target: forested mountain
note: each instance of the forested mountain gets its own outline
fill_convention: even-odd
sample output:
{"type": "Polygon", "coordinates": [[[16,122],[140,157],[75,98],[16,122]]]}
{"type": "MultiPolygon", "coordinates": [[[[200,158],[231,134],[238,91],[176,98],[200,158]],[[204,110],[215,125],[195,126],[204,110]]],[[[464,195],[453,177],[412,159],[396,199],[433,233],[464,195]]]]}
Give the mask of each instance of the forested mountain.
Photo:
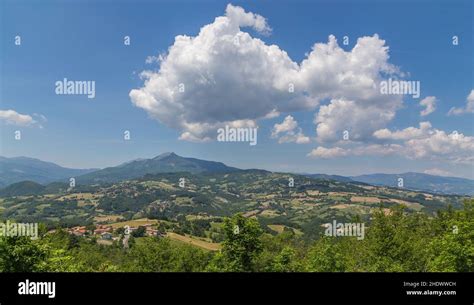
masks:
{"type": "Polygon", "coordinates": [[[38,159],[23,157],[8,158],[0,156],[0,188],[17,182],[26,181],[31,181],[42,184],[46,184],[55,181],[64,180],[91,172],[95,171],[97,169],[74,169],[62,167],[54,163],[42,161],[38,159]]]}
{"type": "Polygon", "coordinates": [[[220,162],[208,161],[192,158],[187,158],[179,156],[172,152],[170,153],[165,153],[151,159],[141,159],[128,162],[115,167],[110,167],[91,173],[78,177],[76,181],[83,183],[91,183],[114,182],[132,179],[142,177],[148,174],[183,172],[195,173],[208,172],[213,172],[218,173],[239,171],[239,169],[227,166],[220,162]]]}

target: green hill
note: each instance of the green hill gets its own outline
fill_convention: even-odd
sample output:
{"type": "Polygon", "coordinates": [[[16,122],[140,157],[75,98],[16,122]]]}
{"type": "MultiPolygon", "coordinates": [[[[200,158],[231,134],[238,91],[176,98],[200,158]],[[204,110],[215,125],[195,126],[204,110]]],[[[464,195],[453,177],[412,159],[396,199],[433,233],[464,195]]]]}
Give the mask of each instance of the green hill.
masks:
{"type": "Polygon", "coordinates": [[[21,182],[15,183],[8,186],[0,191],[0,196],[4,197],[19,196],[34,195],[39,194],[43,192],[45,188],[46,187],[42,185],[32,181],[23,181],[21,182]]]}

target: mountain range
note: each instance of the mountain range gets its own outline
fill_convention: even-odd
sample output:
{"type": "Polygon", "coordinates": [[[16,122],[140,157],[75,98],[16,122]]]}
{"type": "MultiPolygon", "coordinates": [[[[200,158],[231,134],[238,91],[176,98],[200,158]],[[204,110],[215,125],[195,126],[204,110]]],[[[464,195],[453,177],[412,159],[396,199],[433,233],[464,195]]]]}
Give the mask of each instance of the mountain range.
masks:
{"type": "MultiPolygon", "coordinates": [[[[31,181],[41,184],[47,184],[53,182],[68,182],[69,178],[74,177],[79,184],[111,183],[143,177],[148,174],[187,172],[194,174],[199,173],[231,173],[243,170],[234,167],[230,167],[220,162],[209,161],[192,158],[182,157],[172,152],[163,154],[150,159],[137,159],[112,167],[101,169],[75,169],[65,168],[53,163],[25,157],[8,158],[0,157],[0,187],[6,187],[18,182],[31,181]]],[[[445,194],[474,195],[474,180],[462,178],[438,176],[410,172],[399,174],[373,174],[347,177],[337,175],[315,174],[304,174],[311,178],[340,181],[348,183],[355,182],[381,186],[398,187],[399,178],[403,178],[403,188],[445,194]]],[[[18,188],[22,188],[22,184],[7,188],[8,193],[12,189],[17,192],[18,188]]]]}
{"type": "Polygon", "coordinates": [[[373,185],[389,186],[394,187],[398,187],[399,178],[403,178],[403,186],[408,189],[438,193],[449,194],[459,194],[474,195],[474,180],[467,179],[463,178],[453,177],[438,176],[421,173],[407,172],[408,173],[396,174],[375,174],[355,176],[349,178],[355,181],[362,182],[373,185]]]}
{"type": "Polygon", "coordinates": [[[0,187],[4,187],[14,183],[28,180],[43,184],[47,184],[52,182],[64,180],[92,172],[97,171],[97,169],[74,169],[62,167],[54,163],[42,161],[38,159],[23,157],[6,158],[0,156],[0,187]]]}

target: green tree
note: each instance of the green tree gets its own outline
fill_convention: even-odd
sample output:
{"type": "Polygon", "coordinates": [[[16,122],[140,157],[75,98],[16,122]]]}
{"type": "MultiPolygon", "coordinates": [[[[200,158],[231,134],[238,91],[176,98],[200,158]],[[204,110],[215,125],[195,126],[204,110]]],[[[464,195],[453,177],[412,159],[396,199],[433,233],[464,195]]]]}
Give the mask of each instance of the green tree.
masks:
{"type": "Polygon", "coordinates": [[[0,237],[0,271],[5,272],[32,272],[41,271],[43,261],[47,258],[48,252],[45,246],[32,240],[28,237],[0,237]]]}
{"type": "Polygon", "coordinates": [[[460,211],[454,211],[450,209],[444,212],[440,212],[435,226],[440,230],[429,244],[430,253],[431,255],[428,263],[429,271],[440,272],[474,272],[474,200],[464,202],[464,209],[460,211]]]}
{"type": "Polygon", "coordinates": [[[341,272],[346,271],[345,260],[338,238],[339,237],[331,237],[323,236],[318,240],[310,250],[308,254],[307,261],[307,271],[316,272],[341,272]]]}
{"type": "Polygon", "coordinates": [[[245,218],[240,214],[236,214],[231,218],[227,218],[224,220],[223,229],[225,237],[224,241],[222,244],[222,258],[225,265],[220,267],[225,271],[254,271],[254,264],[257,257],[262,251],[262,243],[260,239],[263,232],[257,220],[252,218],[245,218]]]}
{"type": "Polygon", "coordinates": [[[143,226],[139,226],[138,228],[131,233],[132,236],[136,238],[145,236],[146,230],[147,229],[143,226]]]}
{"type": "Polygon", "coordinates": [[[287,246],[282,249],[280,253],[276,256],[272,265],[272,271],[279,272],[293,272],[302,271],[302,264],[298,259],[296,250],[287,246]]]}

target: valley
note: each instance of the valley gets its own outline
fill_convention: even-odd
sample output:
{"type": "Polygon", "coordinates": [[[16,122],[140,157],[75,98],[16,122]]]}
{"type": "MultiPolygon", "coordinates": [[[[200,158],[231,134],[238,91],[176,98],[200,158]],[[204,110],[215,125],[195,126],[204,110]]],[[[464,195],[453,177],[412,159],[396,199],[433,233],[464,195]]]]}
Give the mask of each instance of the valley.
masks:
{"type": "Polygon", "coordinates": [[[50,228],[109,224],[113,225],[142,218],[168,221],[166,232],[189,234],[209,239],[215,243],[223,239],[218,224],[225,218],[241,212],[245,217],[255,217],[269,233],[277,231],[274,226],[282,226],[296,230],[309,239],[315,239],[323,230],[323,224],[333,220],[349,221],[356,217],[369,223],[373,210],[382,209],[388,213],[390,207],[403,204],[409,213],[421,212],[433,216],[436,210],[448,207],[460,208],[466,196],[433,194],[380,186],[373,186],[356,182],[344,182],[284,173],[276,173],[259,170],[240,170],[229,173],[216,173],[208,172],[191,174],[187,172],[148,174],[143,177],[114,183],[96,184],[78,184],[70,190],[66,183],[57,183],[52,186],[42,188],[30,182],[27,186],[34,192],[29,194],[26,188],[22,186],[22,191],[25,195],[1,197],[0,204],[3,219],[13,219],[20,222],[43,222],[50,228]],[[294,180],[294,186],[290,187],[289,180],[294,180]],[[184,181],[184,187],[180,187],[180,181],[184,181]]]}

